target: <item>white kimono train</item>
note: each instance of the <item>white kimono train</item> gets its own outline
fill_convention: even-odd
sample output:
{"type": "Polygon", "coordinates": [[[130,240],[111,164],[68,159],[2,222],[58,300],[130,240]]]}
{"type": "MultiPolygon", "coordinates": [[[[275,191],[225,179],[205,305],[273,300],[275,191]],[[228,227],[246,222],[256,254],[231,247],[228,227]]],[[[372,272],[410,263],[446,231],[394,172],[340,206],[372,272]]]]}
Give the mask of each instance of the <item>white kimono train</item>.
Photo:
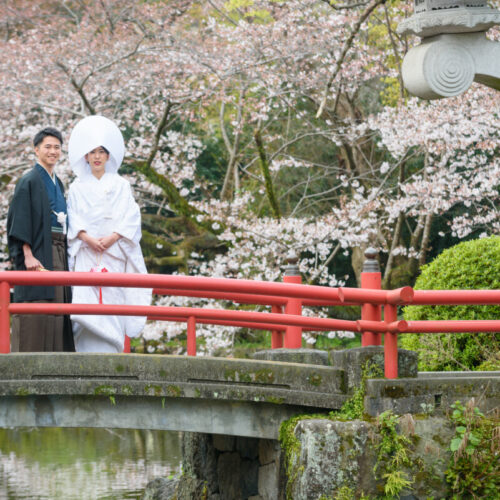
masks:
{"type": "MultiPolygon", "coordinates": [[[[71,184],[68,194],[68,251],[70,271],[88,272],[93,268],[101,266],[112,272],[147,273],[139,242],[141,238],[141,220],[139,208],[132,195],[130,183],[115,173],[107,172],[99,179],[89,173],[77,179],[71,184]],[[86,231],[90,236],[98,238],[109,235],[115,232],[121,235],[120,239],[103,253],[96,252],[78,238],[79,231],[86,231]]],[[[145,325],[146,317],[116,316],[71,315],[76,352],[124,352],[124,336],[137,337],[145,325]]],[[[102,304],[114,304],[151,305],[151,289],[102,287],[102,304]]],[[[73,290],[73,303],[95,304],[99,302],[99,287],[89,287],[75,286],[73,290]]]]}

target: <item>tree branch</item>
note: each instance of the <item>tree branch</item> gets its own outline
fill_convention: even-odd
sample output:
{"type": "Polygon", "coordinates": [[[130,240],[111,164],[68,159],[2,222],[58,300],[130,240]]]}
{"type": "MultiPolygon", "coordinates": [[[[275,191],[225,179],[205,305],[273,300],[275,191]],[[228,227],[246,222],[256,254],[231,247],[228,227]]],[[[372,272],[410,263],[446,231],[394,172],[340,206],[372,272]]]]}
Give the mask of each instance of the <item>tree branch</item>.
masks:
{"type": "Polygon", "coordinates": [[[254,137],[259,155],[260,161],[261,170],[265,181],[265,188],[268,199],[273,213],[276,219],[280,220],[281,216],[280,209],[277,201],[275,195],[271,177],[269,169],[269,164],[267,160],[266,154],[262,140],[260,129],[257,128],[254,133],[254,137]]]}
{"type": "Polygon", "coordinates": [[[96,111],[92,105],[87,98],[83,90],[83,85],[79,85],[71,74],[69,68],[65,66],[62,62],[58,61],[56,65],[63,70],[63,71],[69,78],[72,85],[80,96],[85,106],[88,110],[90,114],[95,115],[96,111]]]}
{"type": "Polygon", "coordinates": [[[151,149],[150,154],[146,162],[147,166],[151,168],[154,158],[158,152],[160,139],[164,131],[167,124],[168,118],[173,105],[171,101],[167,99],[167,103],[164,110],[162,117],[158,126],[154,137],[153,144],[151,149]]]}
{"type": "Polygon", "coordinates": [[[362,25],[372,12],[375,9],[387,0],[372,0],[363,12],[358,20],[355,24],[349,36],[344,43],[343,47],[332,74],[329,79],[325,88],[323,98],[315,118],[319,118],[322,115],[327,102],[329,92],[340,70],[348,51],[352,45],[355,37],[359,31],[362,25]]]}

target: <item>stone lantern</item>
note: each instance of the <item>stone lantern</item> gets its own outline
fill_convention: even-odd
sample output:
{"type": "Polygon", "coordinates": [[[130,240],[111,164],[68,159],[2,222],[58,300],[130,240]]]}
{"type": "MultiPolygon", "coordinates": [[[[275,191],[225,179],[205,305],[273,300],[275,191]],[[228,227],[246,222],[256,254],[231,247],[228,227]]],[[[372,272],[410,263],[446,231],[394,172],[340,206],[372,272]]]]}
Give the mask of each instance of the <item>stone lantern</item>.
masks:
{"type": "Polygon", "coordinates": [[[396,31],[401,34],[414,34],[422,38],[422,43],[409,51],[404,58],[402,68],[403,80],[406,88],[412,94],[425,99],[434,99],[459,95],[467,90],[474,80],[500,91],[500,43],[488,40],[485,35],[486,31],[493,26],[500,24],[500,11],[488,7],[486,0],[414,0],[414,15],[400,23],[396,31]]]}

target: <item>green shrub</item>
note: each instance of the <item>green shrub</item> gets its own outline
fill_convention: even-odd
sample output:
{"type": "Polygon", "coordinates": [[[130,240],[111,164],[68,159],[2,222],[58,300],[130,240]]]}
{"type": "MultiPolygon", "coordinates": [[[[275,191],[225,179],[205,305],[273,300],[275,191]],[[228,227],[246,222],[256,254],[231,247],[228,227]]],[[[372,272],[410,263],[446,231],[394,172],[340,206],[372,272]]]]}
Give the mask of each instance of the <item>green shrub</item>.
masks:
{"type": "Polygon", "coordinates": [[[499,470],[500,460],[500,448],[499,421],[498,417],[488,418],[474,405],[473,399],[464,406],[458,401],[452,405],[453,412],[450,417],[455,426],[455,435],[450,444],[452,455],[446,474],[446,480],[451,486],[452,494],[450,498],[457,500],[466,498],[475,499],[499,498],[500,478],[499,470]]]}
{"type": "MultiPolygon", "coordinates": [[[[415,289],[500,289],[500,237],[495,236],[461,243],[446,250],[430,263],[422,267],[421,273],[415,284],[415,289]]],[[[410,334],[401,336],[401,347],[419,352],[419,369],[425,371],[478,370],[489,370],[500,369],[500,333],[464,333],[462,334],[410,334]]],[[[500,319],[500,306],[482,305],[476,306],[461,305],[457,306],[407,306],[404,310],[405,320],[473,320],[500,319]]]]}

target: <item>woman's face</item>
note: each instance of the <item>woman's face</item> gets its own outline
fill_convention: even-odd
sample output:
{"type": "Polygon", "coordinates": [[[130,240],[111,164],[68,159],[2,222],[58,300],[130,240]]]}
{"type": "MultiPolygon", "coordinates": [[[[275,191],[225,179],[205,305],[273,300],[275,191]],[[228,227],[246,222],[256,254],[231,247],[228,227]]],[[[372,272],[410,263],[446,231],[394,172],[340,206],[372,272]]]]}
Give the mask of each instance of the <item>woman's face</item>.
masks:
{"type": "Polygon", "coordinates": [[[98,178],[99,178],[104,174],[105,170],[105,165],[109,158],[109,155],[104,148],[100,146],[90,151],[85,157],[90,166],[92,174],[98,178]]]}

